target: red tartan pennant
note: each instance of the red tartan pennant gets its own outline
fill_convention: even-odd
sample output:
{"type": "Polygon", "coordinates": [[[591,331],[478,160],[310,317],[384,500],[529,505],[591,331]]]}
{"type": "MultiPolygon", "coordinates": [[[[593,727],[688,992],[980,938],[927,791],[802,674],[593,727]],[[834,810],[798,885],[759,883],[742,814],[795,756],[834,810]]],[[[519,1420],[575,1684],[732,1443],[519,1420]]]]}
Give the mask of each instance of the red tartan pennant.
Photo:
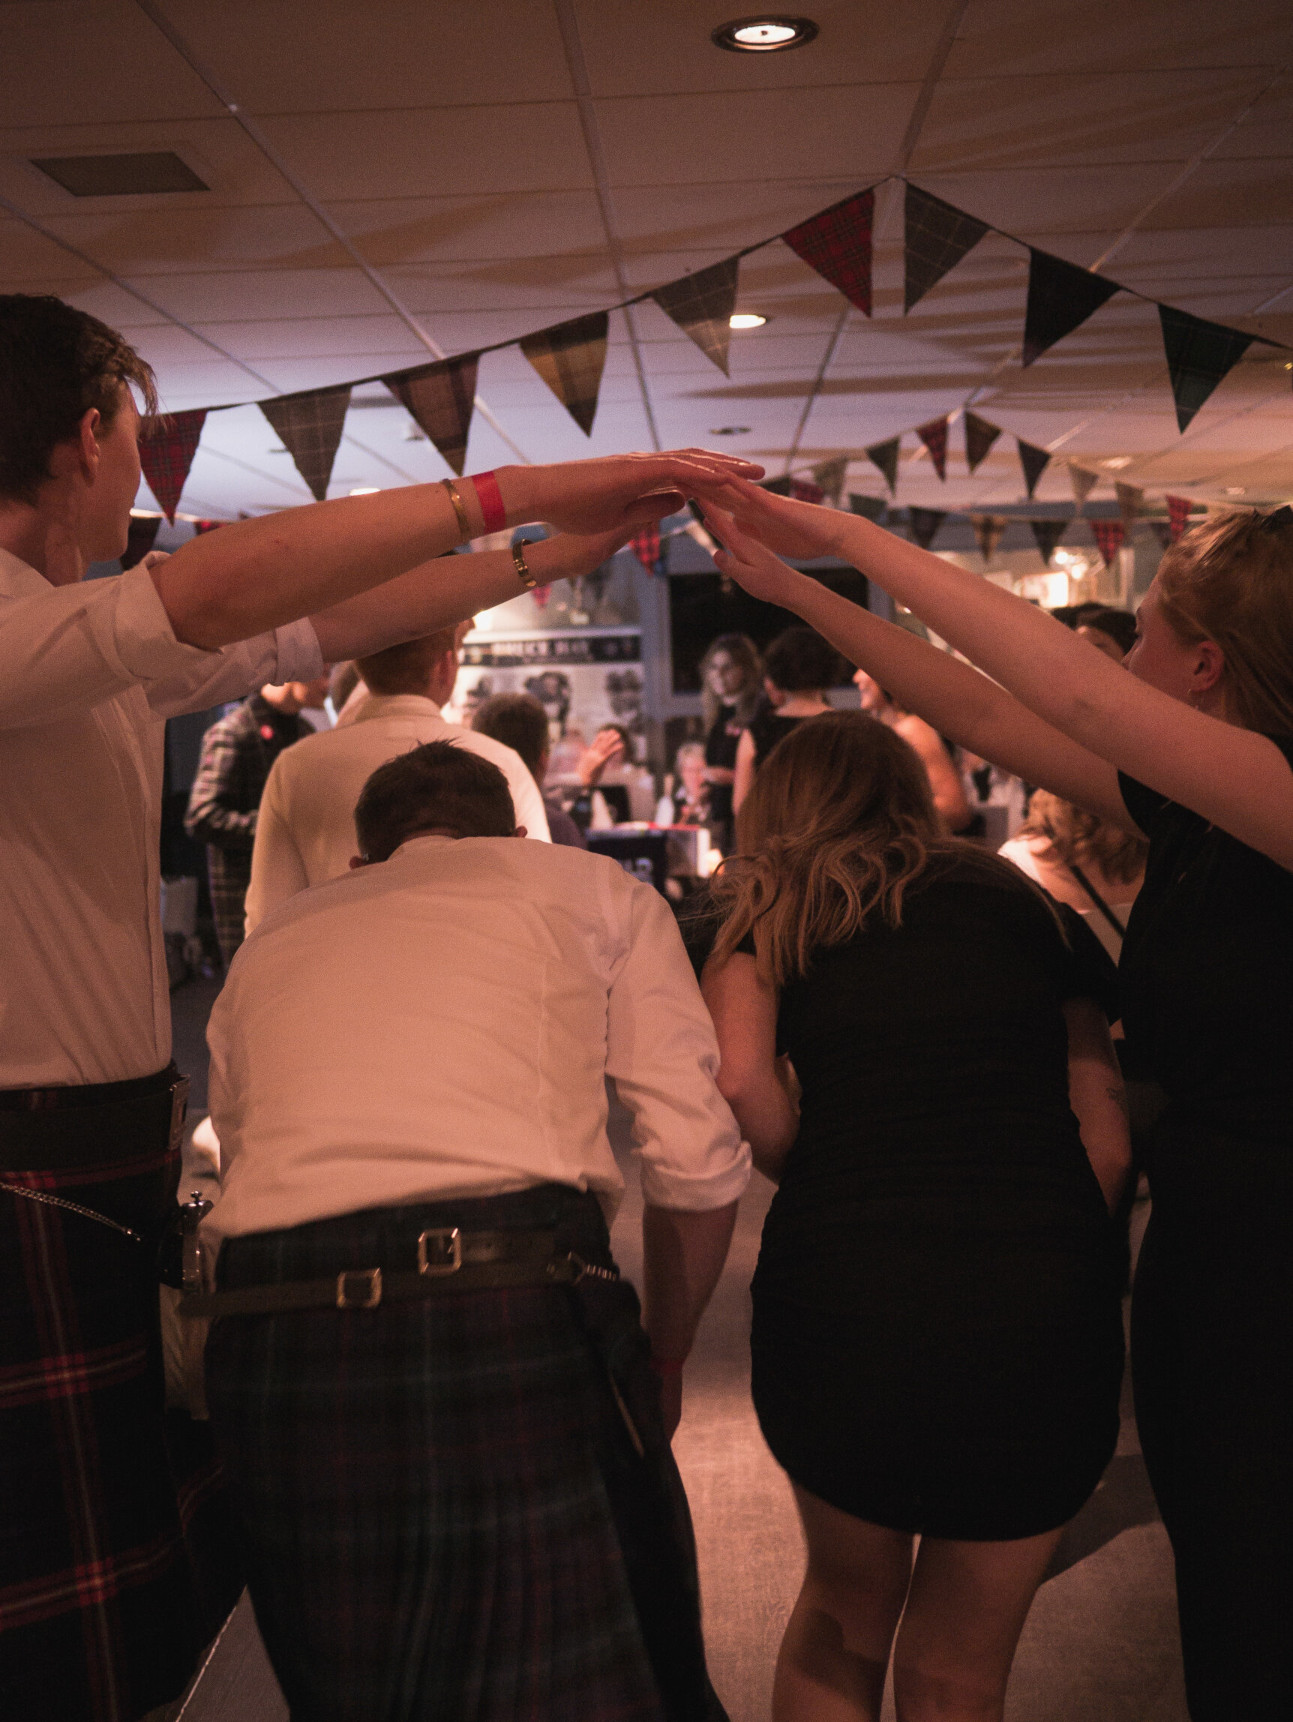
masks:
{"type": "Polygon", "coordinates": [[[1192,500],[1177,496],[1168,495],[1165,499],[1168,512],[1170,542],[1175,543],[1187,528],[1190,514],[1194,505],[1192,500]]]}
{"type": "Polygon", "coordinates": [[[1111,567],[1125,539],[1125,526],[1120,518],[1119,520],[1092,520],[1091,525],[1102,560],[1106,567],[1111,567]]]}
{"type": "Polygon", "coordinates": [[[935,469],[940,479],[945,481],[949,426],[949,416],[944,416],[916,427],[916,433],[929,452],[935,469]]]}
{"type": "Polygon", "coordinates": [[[868,190],[842,201],[782,234],[784,242],[856,306],[869,316],[872,310],[872,237],[874,213],[874,191],[868,190]]]}
{"type": "Polygon", "coordinates": [[[169,522],[173,524],[177,506],[197,449],[208,409],[193,409],[187,411],[145,419],[140,432],[139,451],[143,475],[169,522]]]}
{"type": "Polygon", "coordinates": [[[661,536],[658,523],[651,523],[634,534],[629,543],[630,548],[648,573],[658,574],[661,554],[661,536]]]}

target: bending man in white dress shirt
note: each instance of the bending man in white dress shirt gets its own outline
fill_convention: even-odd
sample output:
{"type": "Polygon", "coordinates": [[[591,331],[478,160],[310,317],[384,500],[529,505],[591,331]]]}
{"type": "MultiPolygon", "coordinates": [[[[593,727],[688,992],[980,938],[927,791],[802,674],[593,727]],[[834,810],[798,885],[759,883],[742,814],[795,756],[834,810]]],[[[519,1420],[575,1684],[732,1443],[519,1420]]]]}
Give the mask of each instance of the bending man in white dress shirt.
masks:
{"type": "Polygon", "coordinates": [[[210,1021],[212,1116],[223,1145],[221,1197],[201,1230],[218,1263],[207,1365],[208,1398],[246,1543],[255,1613],[295,1722],[389,1722],[416,1715],[508,1722],[539,1716],[594,1722],[705,1722],[723,1715],[705,1674],[690,1526],[667,1440],[679,1417],[682,1364],[725,1257],[750,1155],[717,1088],[714,1034],[667,903],[607,858],[566,847],[515,841],[512,798],[498,768],[456,743],[436,742],[395,757],[368,780],[357,808],[358,870],[294,896],[244,943],[210,1021]],[[644,1196],[645,1315],[613,1266],[606,1227],[624,1188],[606,1133],[608,1074],[631,1112],[644,1196]]]}
{"type": "Polygon", "coordinates": [[[453,694],[460,642],[468,623],[364,657],[357,665],[366,694],[347,710],[345,723],[307,739],[281,754],[272,767],[260,805],[246,903],[246,931],[251,932],[263,917],[298,891],[346,873],[354,850],[354,808],[364,784],[381,763],[419,744],[450,739],[490,760],[503,772],[511,792],[517,823],[531,839],[550,841],[545,807],[538,786],[518,754],[510,747],[443,719],[440,708],[453,694]]]}
{"type": "Polygon", "coordinates": [[[641,521],[659,517],[727,464],[719,456],[631,456],[564,467],[508,468],[450,493],[439,483],[321,504],[227,526],[118,577],[82,584],[89,563],[121,554],[140,477],[135,389],[154,406],[153,373],[123,339],[97,320],[50,297],[0,295],[0,1032],[0,1713],[66,1722],[131,1722],[182,1692],[221,1598],[218,1585],[199,1607],[164,1446],[153,1244],[173,1200],[182,1098],[173,1066],[158,864],[164,718],[242,696],[263,683],[313,679],[322,666],[448,625],[518,591],[518,571],[507,552],[439,559],[487,526],[483,495],[499,525],[542,519],[581,535],[527,547],[531,575],[544,581],[592,569],[641,521]]]}

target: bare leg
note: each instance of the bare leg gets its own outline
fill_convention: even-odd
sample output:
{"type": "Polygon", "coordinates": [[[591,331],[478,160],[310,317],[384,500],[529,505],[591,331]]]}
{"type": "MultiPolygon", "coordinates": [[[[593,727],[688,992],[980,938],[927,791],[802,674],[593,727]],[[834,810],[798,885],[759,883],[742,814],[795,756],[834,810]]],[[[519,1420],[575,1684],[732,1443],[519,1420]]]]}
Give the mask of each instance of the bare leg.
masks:
{"type": "Polygon", "coordinates": [[[807,1572],[778,1655],[773,1692],[773,1722],[878,1722],[890,1649],[907,1593],[912,1567],[912,1536],[857,1519],[795,1486],[795,1497],[808,1544],[807,1572]]]}
{"type": "Polygon", "coordinates": [[[915,1562],[906,1607],[894,1650],[894,1693],[899,1722],[1002,1722],[1007,1681],[1017,1642],[1037,1588],[1062,1531],[1058,1530],[1035,1537],[1005,1542],[963,1542],[924,1538],[915,1562]]]}

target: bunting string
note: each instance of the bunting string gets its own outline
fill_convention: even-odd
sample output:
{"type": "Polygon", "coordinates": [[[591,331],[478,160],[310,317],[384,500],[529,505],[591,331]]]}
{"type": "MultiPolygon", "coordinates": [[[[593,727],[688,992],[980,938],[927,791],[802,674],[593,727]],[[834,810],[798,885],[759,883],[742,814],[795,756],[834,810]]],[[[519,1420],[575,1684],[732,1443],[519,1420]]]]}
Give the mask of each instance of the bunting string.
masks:
{"type": "MultiPolygon", "coordinates": [[[[480,358],[516,345],[586,434],[591,434],[604,368],[609,313],[652,300],[725,375],[729,367],[730,318],[737,301],[741,260],[781,240],[865,315],[872,315],[872,246],[875,184],[798,223],[699,271],[625,299],[613,307],[435,362],[261,401],[187,410],[149,422],[140,448],[144,474],[167,519],[172,521],[209,413],[237,405],[258,404],[287,447],[313,496],[325,496],[352,388],[380,382],[403,404],[456,473],[463,472],[480,358]]],[[[1113,295],[1123,292],[1157,308],[1179,430],[1184,431],[1211,393],[1254,343],[1289,351],[1288,344],[1202,319],[1040,249],[894,175],[905,186],[904,314],[909,311],[990,232],[1025,248],[1030,262],[1021,359],[1026,367],[1081,325],[1113,295]]],[[[966,412],[967,460],[972,473],[985,457],[1001,430],[966,412]]],[[[947,455],[948,415],[916,428],[942,479],[947,455]]],[[[864,450],[896,493],[899,439],[891,437],[864,450]]],[[[1017,439],[1029,498],[1050,460],[1049,452],[1017,439]]],[[[844,481],[832,476],[828,488],[837,497],[844,481]]]]}

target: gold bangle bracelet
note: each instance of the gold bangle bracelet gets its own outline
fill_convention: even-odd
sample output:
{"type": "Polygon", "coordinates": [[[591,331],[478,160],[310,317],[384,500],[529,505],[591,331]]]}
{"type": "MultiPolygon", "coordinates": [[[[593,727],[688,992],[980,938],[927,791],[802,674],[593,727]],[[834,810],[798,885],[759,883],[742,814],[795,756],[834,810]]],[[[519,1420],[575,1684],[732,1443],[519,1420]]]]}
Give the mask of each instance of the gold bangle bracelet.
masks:
{"type": "Polygon", "coordinates": [[[461,497],[453,480],[445,479],[440,482],[446,490],[455,512],[462,537],[462,542],[469,542],[474,534],[461,497]]]}
{"type": "Polygon", "coordinates": [[[515,570],[523,588],[528,591],[536,587],[538,583],[536,578],[528,568],[525,558],[525,541],[518,540],[511,545],[511,552],[515,570]]]}

